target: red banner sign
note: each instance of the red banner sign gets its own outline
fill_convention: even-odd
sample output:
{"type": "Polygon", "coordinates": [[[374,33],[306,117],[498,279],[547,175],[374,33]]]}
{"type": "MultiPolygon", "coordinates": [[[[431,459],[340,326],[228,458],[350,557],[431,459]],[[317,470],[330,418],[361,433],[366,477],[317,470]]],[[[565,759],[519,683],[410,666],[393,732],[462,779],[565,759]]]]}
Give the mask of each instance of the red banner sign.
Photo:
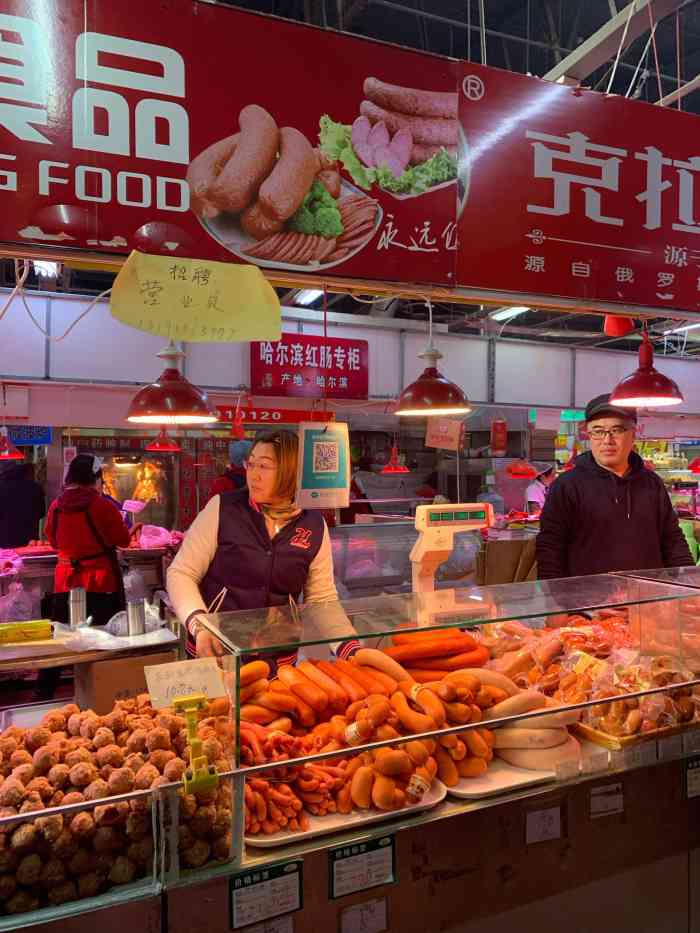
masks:
{"type": "Polygon", "coordinates": [[[348,399],[367,399],[369,379],[368,366],[368,341],[339,338],[328,338],[286,333],[279,342],[251,342],[251,385],[253,394],[282,397],[348,399]]]}
{"type": "Polygon", "coordinates": [[[124,253],[135,247],[145,252],[257,264],[264,267],[402,281],[454,283],[456,239],[457,115],[456,62],[214,5],[161,0],[156,9],[142,0],[68,0],[38,5],[32,0],[3,0],[0,18],[0,241],[124,253]],[[418,98],[408,92],[418,76],[422,91],[418,98]]]}
{"type": "MultiPolygon", "coordinates": [[[[243,412],[243,423],[247,425],[258,425],[262,427],[271,426],[295,424],[307,421],[314,421],[323,422],[336,420],[333,412],[325,412],[317,410],[310,410],[275,408],[241,406],[240,410],[243,412]]],[[[216,406],[221,421],[233,422],[236,414],[236,406],[216,406]]]]}
{"type": "Polygon", "coordinates": [[[697,137],[700,126],[698,116],[466,63],[460,94],[460,118],[464,133],[464,147],[460,154],[460,178],[465,196],[459,223],[460,245],[457,279],[460,285],[570,297],[585,301],[600,300],[697,311],[700,306],[700,175],[697,137]]]}

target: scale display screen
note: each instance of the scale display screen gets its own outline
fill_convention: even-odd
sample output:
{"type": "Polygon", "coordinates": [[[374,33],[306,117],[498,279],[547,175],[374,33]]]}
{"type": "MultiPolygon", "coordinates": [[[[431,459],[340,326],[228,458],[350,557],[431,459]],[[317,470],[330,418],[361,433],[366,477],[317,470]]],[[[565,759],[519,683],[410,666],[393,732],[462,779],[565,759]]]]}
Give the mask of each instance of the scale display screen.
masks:
{"type": "Polygon", "coordinates": [[[428,516],[430,525],[441,524],[446,524],[472,522],[484,522],[486,519],[486,510],[457,511],[430,511],[428,516]]]}

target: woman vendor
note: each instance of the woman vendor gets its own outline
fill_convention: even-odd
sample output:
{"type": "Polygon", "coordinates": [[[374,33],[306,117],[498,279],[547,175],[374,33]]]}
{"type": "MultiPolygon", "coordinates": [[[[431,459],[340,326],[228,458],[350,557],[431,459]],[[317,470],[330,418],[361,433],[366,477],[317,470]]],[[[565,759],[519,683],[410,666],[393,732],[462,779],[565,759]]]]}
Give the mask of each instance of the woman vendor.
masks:
{"type": "MultiPolygon", "coordinates": [[[[190,527],[176,556],[168,571],[167,586],[170,599],[179,618],[186,625],[188,636],[187,653],[201,655],[221,654],[221,646],[197,619],[224,593],[217,611],[249,610],[288,606],[290,597],[297,601],[303,592],[305,603],[323,603],[337,600],[330,536],[322,515],[319,511],[297,509],[294,504],[296,490],[298,439],[293,432],[280,430],[263,434],[256,438],[245,464],[247,488],[213,497],[190,527]]],[[[327,635],[336,630],[340,639],[351,628],[344,614],[331,612],[327,620],[327,635]]],[[[343,658],[359,645],[354,641],[345,643],[336,650],[343,658]]],[[[276,658],[277,663],[294,660],[293,654],[276,658]]]]}
{"type": "Polygon", "coordinates": [[[124,608],[121,575],[116,552],[117,547],[129,547],[130,533],[115,505],[101,494],[102,478],[101,460],[89,454],[80,454],[71,461],[67,473],[63,492],[50,506],[44,531],[50,543],[59,552],[54,581],[53,617],[56,621],[67,623],[69,619],[69,591],[80,586],[87,591],[86,610],[94,625],[105,625],[114,614],[124,608]]]}

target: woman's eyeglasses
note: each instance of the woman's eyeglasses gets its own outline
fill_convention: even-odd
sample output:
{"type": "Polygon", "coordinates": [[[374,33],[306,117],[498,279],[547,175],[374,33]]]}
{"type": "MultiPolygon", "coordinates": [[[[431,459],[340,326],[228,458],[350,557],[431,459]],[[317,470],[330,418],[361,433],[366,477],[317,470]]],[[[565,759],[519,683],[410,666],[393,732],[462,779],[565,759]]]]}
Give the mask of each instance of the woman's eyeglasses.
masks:
{"type": "Polygon", "coordinates": [[[595,428],[588,431],[589,435],[592,439],[601,440],[608,436],[612,438],[616,438],[621,436],[629,430],[629,427],[618,425],[609,429],[595,428]]]}
{"type": "Polygon", "coordinates": [[[272,472],[277,470],[277,465],[255,460],[247,459],[243,461],[243,465],[246,471],[260,470],[262,472],[272,472]]]}

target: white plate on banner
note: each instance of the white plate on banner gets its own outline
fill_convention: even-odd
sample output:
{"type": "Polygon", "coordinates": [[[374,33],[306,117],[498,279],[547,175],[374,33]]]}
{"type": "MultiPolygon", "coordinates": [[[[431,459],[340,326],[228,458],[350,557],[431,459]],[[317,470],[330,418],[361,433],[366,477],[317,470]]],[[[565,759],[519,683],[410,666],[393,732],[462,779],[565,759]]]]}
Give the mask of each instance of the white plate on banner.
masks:
{"type": "MultiPolygon", "coordinates": [[[[383,209],[378,203],[376,207],[374,225],[360,244],[354,248],[345,256],[332,262],[315,262],[302,264],[256,258],[243,252],[258,242],[241,229],[238,215],[223,212],[214,218],[198,218],[205,230],[226,249],[243,260],[261,267],[288,270],[312,272],[328,269],[346,262],[367,246],[379,229],[383,216],[383,209]]],[[[372,199],[372,192],[367,192],[342,178],[340,201],[345,196],[360,194],[372,199]]]]}
{"type": "Polygon", "coordinates": [[[313,838],[360,828],[393,819],[412,815],[432,808],[444,800],[447,792],[446,786],[438,780],[434,780],[430,789],[424,796],[420,803],[395,811],[385,812],[373,810],[367,811],[354,811],[349,814],[330,814],[321,817],[308,814],[310,828],[306,831],[282,831],[269,835],[245,835],[244,839],[247,846],[259,848],[271,848],[288,845],[313,838]]]}
{"type": "Polygon", "coordinates": [[[462,778],[457,786],[448,789],[448,793],[452,796],[463,799],[480,799],[555,780],[556,776],[554,771],[535,771],[514,767],[501,760],[494,758],[484,775],[478,778],[462,778]]]}

